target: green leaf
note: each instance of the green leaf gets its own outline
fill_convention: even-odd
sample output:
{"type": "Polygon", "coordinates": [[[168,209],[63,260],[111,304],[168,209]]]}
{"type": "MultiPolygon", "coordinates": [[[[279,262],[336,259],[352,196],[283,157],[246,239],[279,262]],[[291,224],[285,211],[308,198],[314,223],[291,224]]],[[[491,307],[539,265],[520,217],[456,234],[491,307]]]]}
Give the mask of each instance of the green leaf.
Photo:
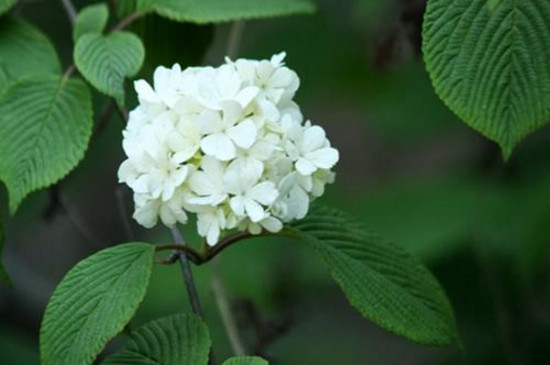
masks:
{"type": "Polygon", "coordinates": [[[234,357],[227,360],[222,364],[224,365],[268,365],[269,363],[265,360],[259,357],[242,356],[240,357],[234,357]]]}
{"type": "Polygon", "coordinates": [[[12,8],[18,1],[19,0],[0,0],[0,15],[3,14],[12,8]]]}
{"type": "Polygon", "coordinates": [[[4,235],[3,228],[1,221],[0,222],[0,283],[5,285],[7,286],[11,286],[11,282],[7,273],[3,265],[3,259],[2,255],[5,237],[4,235]]]}
{"type": "Polygon", "coordinates": [[[423,37],[423,49],[425,62],[436,91],[446,105],[470,126],[501,146],[504,156],[508,158],[516,144],[528,134],[545,124],[550,118],[550,55],[547,48],[550,43],[550,2],[546,0],[502,0],[498,1],[476,0],[429,0],[424,22],[423,37]]]}
{"type": "Polygon", "coordinates": [[[213,23],[247,19],[263,18],[305,13],[312,13],[315,9],[314,4],[309,0],[234,0],[230,1],[224,0],[138,0],[138,9],[144,11],[155,11],[160,15],[174,20],[183,22],[206,23],[213,23]]]}
{"type": "Polygon", "coordinates": [[[96,88],[107,95],[114,97],[122,104],[124,104],[124,81],[125,77],[130,77],[136,74],[141,67],[144,59],[145,51],[141,40],[133,34],[128,32],[116,32],[106,36],[95,34],[87,34],[83,36],[77,41],[74,53],[75,64],[84,77],[96,88]]]}
{"type": "Polygon", "coordinates": [[[293,224],[287,229],[288,234],[309,244],[320,257],[353,306],[364,316],[388,331],[419,343],[433,345],[447,345],[456,341],[457,337],[452,309],[440,285],[421,262],[398,247],[369,232],[337,210],[314,206],[307,217],[303,220],[293,224]]]}
{"type": "Polygon", "coordinates": [[[0,99],[0,179],[6,184],[10,199],[10,212],[14,214],[22,200],[32,191],[48,186],[58,181],[71,171],[83,157],[88,144],[93,124],[91,98],[88,87],[80,79],[66,79],[59,76],[38,76],[31,79],[21,81],[11,87],[0,99]]]}
{"type": "Polygon", "coordinates": [[[110,357],[101,364],[105,365],[206,365],[208,361],[209,350],[211,345],[210,335],[207,327],[199,317],[189,314],[181,314],[167,317],[150,322],[131,334],[130,339],[122,350],[110,357]]]}
{"type": "Polygon", "coordinates": [[[19,80],[37,75],[50,74],[61,74],[61,65],[55,50],[50,41],[38,30],[25,21],[15,18],[0,18],[0,95],[12,84],[19,80]]]}
{"type": "Polygon", "coordinates": [[[102,33],[107,23],[109,15],[109,9],[105,3],[99,3],[97,4],[91,5],[84,8],[78,13],[73,32],[73,39],[75,43],[81,36],[89,33],[98,34],[102,33]]]}
{"type": "Polygon", "coordinates": [[[68,272],[54,292],[45,312],[40,333],[40,349],[42,365],[90,365],[109,340],[121,331],[133,316],[146,293],[152,269],[155,249],[153,245],[144,243],[129,243],[105,249],[83,260],[68,272]]]}

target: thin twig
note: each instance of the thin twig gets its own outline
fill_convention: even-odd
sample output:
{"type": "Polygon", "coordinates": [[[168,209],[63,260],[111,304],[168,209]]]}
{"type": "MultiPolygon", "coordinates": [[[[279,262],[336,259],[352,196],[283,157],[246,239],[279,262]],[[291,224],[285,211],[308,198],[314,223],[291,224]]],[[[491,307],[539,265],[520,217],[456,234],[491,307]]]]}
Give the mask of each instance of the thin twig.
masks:
{"type": "Polygon", "coordinates": [[[201,254],[189,246],[177,243],[169,243],[167,244],[161,244],[156,246],[156,250],[157,252],[169,250],[180,251],[185,252],[191,261],[197,265],[200,265],[203,261],[201,254]]]}
{"type": "Polygon", "coordinates": [[[188,257],[186,251],[184,251],[182,247],[185,247],[185,241],[183,236],[176,226],[171,228],[171,232],[174,240],[180,245],[177,255],[178,255],[186,285],[187,290],[192,309],[194,313],[202,317],[203,317],[203,313],[198,294],[193,277],[188,257]]]}
{"type": "Polygon", "coordinates": [[[173,251],[168,257],[161,259],[156,259],[155,263],[162,265],[170,265],[178,261],[178,251],[173,251]]]}
{"type": "Polygon", "coordinates": [[[62,3],[70,21],[72,26],[74,27],[76,21],[77,13],[76,9],[74,5],[71,1],[72,0],[61,0],[62,3]]]}
{"type": "Polygon", "coordinates": [[[219,258],[214,263],[214,272],[212,280],[212,289],[217,306],[219,311],[234,354],[241,357],[247,353],[246,349],[240,336],[237,323],[232,311],[231,305],[227,296],[220,271],[220,261],[219,258]]]}
{"type": "Polygon", "coordinates": [[[242,37],[244,29],[245,23],[242,21],[233,22],[230,29],[226,52],[227,57],[233,58],[237,55],[242,37]]]}
{"type": "Polygon", "coordinates": [[[215,257],[222,251],[234,244],[244,239],[258,236],[266,234],[264,233],[257,235],[253,235],[248,232],[244,231],[245,232],[239,232],[229,236],[221,240],[214,246],[208,249],[206,253],[202,258],[201,264],[205,263],[209,261],[215,257]]]}
{"type": "Polygon", "coordinates": [[[143,12],[134,12],[123,19],[111,29],[111,32],[119,31],[125,29],[136,21],[140,19],[145,13],[143,12]]]}
{"type": "MultiPolygon", "coordinates": [[[[181,266],[190,302],[194,313],[204,319],[203,312],[198,293],[194,280],[188,256],[186,252],[182,250],[179,250],[174,253],[179,259],[181,266]]],[[[181,246],[186,246],[184,237],[177,227],[173,225],[171,232],[174,240],[181,246]]],[[[211,365],[217,365],[217,362],[212,351],[210,352],[209,363],[211,365]]]]}
{"type": "Polygon", "coordinates": [[[253,235],[248,232],[238,232],[221,240],[215,245],[213,247],[209,247],[202,253],[200,253],[188,245],[183,245],[179,243],[170,243],[157,245],[156,250],[157,252],[169,250],[177,250],[185,252],[192,262],[197,265],[201,265],[211,260],[224,250],[229,247],[238,242],[248,238],[261,236],[269,234],[265,231],[258,235],[253,235]]]}

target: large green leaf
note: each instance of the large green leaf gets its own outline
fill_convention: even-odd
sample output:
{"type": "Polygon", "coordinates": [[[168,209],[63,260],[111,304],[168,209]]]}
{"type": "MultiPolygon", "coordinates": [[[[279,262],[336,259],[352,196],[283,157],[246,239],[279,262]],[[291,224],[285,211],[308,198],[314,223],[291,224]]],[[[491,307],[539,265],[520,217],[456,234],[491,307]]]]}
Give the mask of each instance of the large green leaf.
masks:
{"type": "Polygon", "coordinates": [[[320,257],[353,306],[364,316],[388,331],[422,344],[439,345],[447,345],[456,341],[457,336],[452,308],[439,284],[421,262],[398,247],[369,232],[337,210],[314,206],[307,217],[287,228],[288,234],[309,244],[320,257]]]}
{"type": "Polygon", "coordinates": [[[35,190],[51,185],[62,178],[75,167],[82,158],[87,147],[93,125],[91,98],[88,87],[80,79],[69,79],[53,76],[38,76],[15,83],[0,99],[0,179],[6,184],[10,198],[10,210],[13,215],[25,196],[35,190]]]}
{"type": "Polygon", "coordinates": [[[315,8],[314,4],[309,0],[233,0],[229,1],[225,0],[138,0],[138,9],[145,11],[154,11],[161,15],[171,19],[184,22],[205,23],[209,23],[224,22],[238,20],[271,17],[313,12],[315,8]]]}
{"type": "Polygon", "coordinates": [[[70,270],[56,289],[46,309],[40,333],[40,349],[42,365],[90,365],[109,340],[121,331],[133,316],[146,292],[154,259],[155,246],[145,243],[128,243],[103,250],[83,260],[70,270]]]}
{"type": "Polygon", "coordinates": [[[54,48],[50,41],[38,30],[25,21],[15,18],[0,18],[0,94],[2,94],[10,85],[18,80],[41,74],[61,74],[61,66],[58,57],[54,48]]]}
{"type": "Polygon", "coordinates": [[[0,283],[9,286],[11,285],[11,282],[7,273],[3,265],[3,257],[2,252],[3,254],[4,239],[4,235],[2,223],[0,220],[0,283]]]}
{"type": "Polygon", "coordinates": [[[145,325],[133,333],[123,349],[106,360],[102,365],[206,365],[208,361],[208,356],[211,343],[209,332],[207,327],[199,317],[189,314],[180,314],[156,320],[145,325]]]}
{"type": "Polygon", "coordinates": [[[84,77],[95,87],[102,92],[117,99],[122,104],[124,104],[124,78],[135,75],[140,69],[144,59],[145,51],[141,40],[133,34],[128,32],[116,32],[105,36],[98,34],[87,34],[83,36],[77,41],[74,53],[75,64],[84,77]]]}
{"type": "Polygon", "coordinates": [[[85,34],[90,33],[98,34],[102,33],[107,23],[109,15],[109,9],[105,3],[98,3],[85,7],[78,13],[73,32],[73,40],[76,42],[79,38],[85,34]]]}
{"type": "Polygon", "coordinates": [[[18,1],[19,0],[0,0],[0,15],[6,12],[12,8],[18,1]]]}
{"type": "Polygon", "coordinates": [[[265,360],[259,357],[242,356],[240,357],[234,357],[227,360],[222,364],[224,365],[268,365],[269,363],[265,360]]]}
{"type": "Polygon", "coordinates": [[[529,133],[546,123],[550,117],[550,1],[543,0],[429,0],[424,22],[423,39],[424,58],[436,91],[446,104],[469,125],[500,145],[505,157],[509,156],[517,143],[529,133]]]}

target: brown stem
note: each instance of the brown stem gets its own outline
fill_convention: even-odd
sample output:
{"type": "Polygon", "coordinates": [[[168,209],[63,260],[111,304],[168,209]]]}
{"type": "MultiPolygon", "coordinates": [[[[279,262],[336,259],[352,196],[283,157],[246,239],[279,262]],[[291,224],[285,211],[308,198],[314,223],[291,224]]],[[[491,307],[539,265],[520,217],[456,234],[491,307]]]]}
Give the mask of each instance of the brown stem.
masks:
{"type": "Polygon", "coordinates": [[[200,265],[209,261],[219,254],[219,253],[235,243],[247,238],[253,237],[255,236],[247,232],[239,232],[221,240],[215,245],[207,250],[202,256],[202,262],[201,260],[200,265]]]}
{"type": "Polygon", "coordinates": [[[111,29],[111,32],[119,31],[124,29],[126,28],[139,19],[146,13],[143,12],[135,12],[122,19],[122,20],[111,29]]]}
{"type": "MultiPolygon", "coordinates": [[[[192,262],[197,265],[201,265],[208,262],[218,255],[221,252],[232,245],[244,239],[262,236],[269,234],[265,231],[258,235],[253,235],[248,232],[238,232],[221,240],[215,245],[212,247],[208,247],[201,253],[192,248],[187,245],[176,243],[161,244],[156,246],[156,250],[157,252],[169,250],[184,251],[192,262]]],[[[169,259],[167,260],[161,260],[157,263],[167,264],[174,263],[169,259]]]]}
{"type": "Polygon", "coordinates": [[[164,251],[168,250],[181,251],[185,252],[191,261],[199,266],[201,264],[203,259],[200,253],[194,250],[193,248],[183,244],[177,243],[170,243],[166,244],[156,245],[156,252],[164,251]]]}

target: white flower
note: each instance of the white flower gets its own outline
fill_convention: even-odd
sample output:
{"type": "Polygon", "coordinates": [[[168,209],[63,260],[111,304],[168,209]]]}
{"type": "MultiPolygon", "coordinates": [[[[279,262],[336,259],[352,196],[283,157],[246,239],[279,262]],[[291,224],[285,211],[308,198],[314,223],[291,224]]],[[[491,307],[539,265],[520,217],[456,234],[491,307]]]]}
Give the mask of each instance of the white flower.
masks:
{"type": "Polygon", "coordinates": [[[254,122],[250,119],[243,119],[243,111],[241,107],[238,103],[230,101],[220,103],[223,112],[210,110],[206,110],[198,117],[197,121],[201,133],[206,135],[201,142],[201,149],[207,155],[215,157],[223,161],[228,161],[236,157],[237,147],[245,149],[250,148],[256,140],[257,132],[254,122]]]}
{"type": "Polygon", "coordinates": [[[325,185],[333,182],[335,175],[332,169],[339,159],[338,151],[332,147],[323,129],[304,120],[300,107],[292,100],[299,86],[298,75],[284,64],[285,53],[281,53],[268,60],[229,60],[220,67],[195,67],[182,70],[178,64],[170,68],[158,67],[154,74],[153,87],[142,79],[134,83],[140,105],[130,112],[128,125],[123,133],[123,149],[127,157],[118,170],[119,181],[129,186],[134,192],[135,211],[133,217],[140,224],[149,228],[155,226],[159,221],[168,226],[187,222],[188,212],[196,215],[198,233],[210,245],[215,245],[226,231],[236,229],[258,234],[264,231],[280,232],[284,222],[305,218],[312,200],[324,194],[325,185]]]}
{"type": "Polygon", "coordinates": [[[188,200],[188,203],[192,205],[205,205],[216,206],[223,202],[228,196],[228,194],[224,188],[222,181],[225,169],[223,162],[208,156],[203,156],[201,163],[201,170],[195,172],[191,177],[189,181],[190,190],[198,196],[188,200]]]}
{"type": "Polygon", "coordinates": [[[338,151],[330,146],[330,142],[326,138],[325,130],[318,126],[308,126],[301,134],[297,141],[295,141],[297,151],[292,150],[292,153],[297,153],[296,169],[303,175],[308,176],[310,175],[319,169],[330,169],[338,162],[339,156],[338,151]]]}
{"type": "Polygon", "coordinates": [[[175,153],[173,159],[179,163],[184,163],[193,157],[200,148],[201,142],[201,137],[198,126],[196,122],[196,119],[188,116],[183,116],[172,131],[167,137],[168,148],[175,153]]]}
{"type": "Polygon", "coordinates": [[[164,225],[171,227],[177,223],[187,223],[187,215],[182,207],[181,199],[182,197],[181,193],[177,193],[168,201],[163,201],[160,199],[152,199],[146,194],[135,194],[134,199],[136,207],[133,217],[140,224],[147,228],[151,228],[156,225],[159,216],[164,225]]]}
{"type": "Polygon", "coordinates": [[[215,110],[223,110],[222,103],[226,101],[234,101],[240,104],[241,108],[246,108],[258,94],[259,90],[257,86],[244,86],[243,81],[232,65],[223,65],[218,69],[206,68],[204,73],[199,76],[197,91],[197,100],[206,107],[215,110]]]}
{"type": "Polygon", "coordinates": [[[207,212],[197,213],[197,227],[199,235],[206,238],[207,243],[212,246],[218,242],[220,235],[221,230],[225,228],[225,219],[224,212],[220,210],[213,209],[207,212]]]}
{"type": "Polygon", "coordinates": [[[233,196],[230,200],[230,206],[234,213],[239,217],[247,216],[253,222],[260,222],[265,216],[265,212],[264,207],[270,205],[276,200],[278,193],[274,183],[270,181],[259,182],[262,175],[263,169],[262,163],[254,159],[249,158],[247,159],[238,159],[232,162],[227,168],[223,178],[223,182],[226,189],[233,196]]]}
{"type": "Polygon", "coordinates": [[[282,222],[278,219],[268,214],[266,214],[264,218],[257,222],[247,221],[243,226],[243,230],[247,229],[251,234],[256,235],[260,234],[264,229],[269,232],[276,233],[282,230],[283,226],[282,222]]]}

